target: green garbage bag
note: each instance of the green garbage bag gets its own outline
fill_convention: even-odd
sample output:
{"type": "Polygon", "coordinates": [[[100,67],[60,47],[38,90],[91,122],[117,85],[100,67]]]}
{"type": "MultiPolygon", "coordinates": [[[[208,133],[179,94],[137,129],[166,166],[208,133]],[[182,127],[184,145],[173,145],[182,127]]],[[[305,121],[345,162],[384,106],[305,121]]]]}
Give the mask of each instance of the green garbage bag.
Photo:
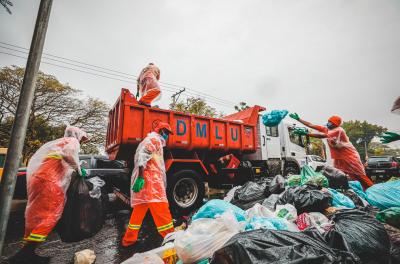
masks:
{"type": "Polygon", "coordinates": [[[381,211],[376,215],[376,219],[380,221],[381,222],[386,223],[393,226],[397,228],[400,228],[400,207],[391,207],[391,208],[381,211]]]}
{"type": "Polygon", "coordinates": [[[302,167],[301,174],[300,173],[301,179],[300,184],[303,185],[307,184],[312,185],[314,185],[322,187],[328,187],[329,185],[328,179],[321,173],[319,172],[314,171],[310,166],[306,165],[302,167]]]}
{"type": "Polygon", "coordinates": [[[289,187],[300,186],[301,179],[301,175],[293,175],[289,176],[287,180],[287,184],[289,187]]]}

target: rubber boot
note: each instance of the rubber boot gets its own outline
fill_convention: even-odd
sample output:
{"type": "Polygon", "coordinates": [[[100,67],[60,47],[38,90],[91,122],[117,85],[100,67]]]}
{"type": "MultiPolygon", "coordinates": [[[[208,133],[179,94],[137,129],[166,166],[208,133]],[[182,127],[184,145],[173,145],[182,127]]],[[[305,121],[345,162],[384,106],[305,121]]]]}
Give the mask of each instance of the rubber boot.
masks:
{"type": "Polygon", "coordinates": [[[43,257],[36,255],[35,250],[40,244],[41,243],[30,243],[28,242],[13,256],[8,259],[9,264],[19,264],[32,263],[45,264],[49,263],[50,258],[48,257],[43,257]]]}

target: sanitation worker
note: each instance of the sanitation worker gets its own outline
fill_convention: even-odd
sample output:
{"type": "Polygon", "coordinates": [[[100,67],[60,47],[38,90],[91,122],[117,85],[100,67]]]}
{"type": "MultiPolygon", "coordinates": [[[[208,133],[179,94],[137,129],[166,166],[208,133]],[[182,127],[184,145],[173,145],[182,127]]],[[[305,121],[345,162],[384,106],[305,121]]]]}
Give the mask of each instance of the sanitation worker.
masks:
{"type": "Polygon", "coordinates": [[[47,143],[38,149],[29,161],[27,169],[27,195],[28,199],[25,214],[25,225],[24,246],[18,253],[11,258],[11,263],[42,263],[46,258],[35,255],[35,248],[41,243],[45,241],[48,235],[53,229],[62,215],[66,199],[66,193],[71,180],[71,174],[75,169],[80,174],[86,171],[80,169],[78,154],[80,150],[80,143],[88,139],[86,133],[82,130],[76,127],[68,126],[65,131],[64,137],[47,143]]]}
{"type": "MultiPolygon", "coordinates": [[[[399,133],[391,132],[384,132],[384,134],[380,136],[381,142],[384,144],[390,143],[395,141],[400,140],[400,135],[399,133]]],[[[400,114],[400,96],[399,96],[394,103],[391,112],[395,114],[400,114]]]]}
{"type": "Polygon", "coordinates": [[[289,116],[307,126],[318,131],[321,133],[310,133],[303,129],[295,129],[294,133],[300,135],[306,135],[317,138],[327,138],[328,144],[330,148],[331,155],[334,160],[334,167],[341,170],[350,176],[352,179],[360,181],[364,188],[365,189],[373,185],[373,183],[366,175],[365,170],[360,158],[359,154],[350,141],[344,129],[341,127],[342,121],[341,117],[335,116],[330,117],[326,126],[315,125],[301,119],[297,113],[293,113],[289,116]]]}
{"type": "Polygon", "coordinates": [[[140,95],[139,103],[146,106],[151,107],[151,103],[159,99],[161,95],[160,87],[158,82],[160,78],[160,70],[157,66],[150,62],[141,72],[137,80],[137,96],[140,95]]]}
{"type": "Polygon", "coordinates": [[[149,133],[145,139],[141,142],[137,148],[134,159],[134,168],[131,180],[132,187],[131,196],[131,205],[133,209],[127,229],[122,241],[122,245],[126,247],[134,244],[138,238],[138,234],[147,211],[150,210],[158,231],[163,238],[169,233],[174,232],[174,228],[172,219],[166,194],[166,174],[163,156],[163,149],[170,134],[174,134],[169,124],[160,122],[153,132],[149,133]]]}

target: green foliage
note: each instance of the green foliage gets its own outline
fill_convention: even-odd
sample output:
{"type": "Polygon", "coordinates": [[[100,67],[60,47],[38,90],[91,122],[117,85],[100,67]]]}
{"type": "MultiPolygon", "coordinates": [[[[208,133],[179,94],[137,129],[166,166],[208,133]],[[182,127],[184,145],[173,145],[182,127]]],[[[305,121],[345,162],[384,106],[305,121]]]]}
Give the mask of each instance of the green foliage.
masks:
{"type": "Polygon", "coordinates": [[[246,102],[240,102],[239,105],[238,105],[234,107],[237,112],[242,111],[247,109],[251,107],[249,106],[248,106],[246,102]]]}
{"type": "MultiPolygon", "coordinates": [[[[97,154],[104,145],[108,108],[107,104],[95,98],[86,98],[82,99],[80,91],[73,88],[66,84],[61,84],[54,76],[39,72],[36,84],[35,94],[30,113],[27,134],[23,152],[23,158],[25,162],[40,146],[49,141],[62,137],[67,123],[68,124],[82,128],[88,133],[91,139],[89,142],[82,145],[82,150],[87,153],[97,154]]],[[[10,136],[13,120],[16,110],[19,96],[24,74],[24,68],[13,66],[11,67],[5,67],[0,70],[0,146],[7,146],[10,136]]]]}
{"type": "Polygon", "coordinates": [[[185,100],[184,102],[183,100],[175,104],[171,103],[170,105],[170,109],[173,110],[186,113],[202,116],[213,117],[217,117],[218,115],[217,110],[214,108],[208,105],[205,100],[199,97],[190,97],[185,100]]]}
{"type": "Polygon", "coordinates": [[[321,139],[310,137],[309,140],[308,150],[307,154],[312,155],[316,155],[321,157],[324,159],[326,159],[326,148],[324,144],[321,139]]]}
{"type": "Polygon", "coordinates": [[[342,126],[345,130],[350,140],[355,147],[363,160],[365,157],[365,144],[368,148],[368,146],[371,142],[373,138],[381,134],[385,131],[387,131],[387,128],[377,125],[371,124],[366,121],[361,122],[361,121],[356,120],[354,121],[350,121],[344,122],[342,126]]]}

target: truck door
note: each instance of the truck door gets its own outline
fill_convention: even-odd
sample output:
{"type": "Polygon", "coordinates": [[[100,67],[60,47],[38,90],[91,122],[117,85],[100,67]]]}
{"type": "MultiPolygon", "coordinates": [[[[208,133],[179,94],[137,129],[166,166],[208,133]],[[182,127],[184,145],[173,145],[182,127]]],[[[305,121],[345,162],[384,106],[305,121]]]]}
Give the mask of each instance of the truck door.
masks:
{"type": "Polygon", "coordinates": [[[267,155],[269,159],[277,159],[281,158],[281,146],[280,142],[278,126],[273,126],[275,127],[265,127],[266,131],[266,149],[267,155]]]}

